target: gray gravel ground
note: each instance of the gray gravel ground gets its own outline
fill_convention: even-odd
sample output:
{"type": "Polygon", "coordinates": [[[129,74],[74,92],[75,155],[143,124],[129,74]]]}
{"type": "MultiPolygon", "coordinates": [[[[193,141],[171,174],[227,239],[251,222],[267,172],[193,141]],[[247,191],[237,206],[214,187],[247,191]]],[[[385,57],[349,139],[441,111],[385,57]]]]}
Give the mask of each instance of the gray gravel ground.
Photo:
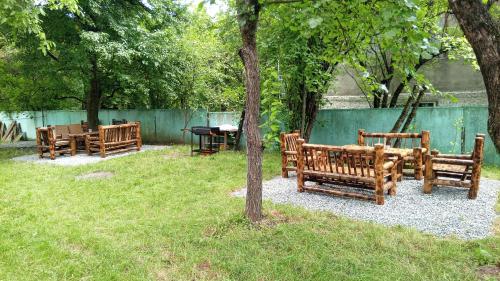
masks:
{"type": "MultiPolygon", "coordinates": [[[[18,157],[12,158],[12,160],[17,161],[23,161],[35,163],[40,164],[49,164],[65,166],[76,166],[95,163],[115,158],[123,157],[129,155],[134,154],[139,152],[136,151],[132,151],[128,152],[110,155],[105,158],[101,158],[98,153],[91,156],[87,155],[84,151],[74,156],[65,155],[61,156],[57,156],[55,160],[51,160],[48,156],[44,156],[44,158],[40,159],[37,154],[20,156],[18,157]]],[[[153,145],[143,145],[140,152],[151,150],[159,150],[163,149],[168,148],[167,146],[153,145]]]]}
{"type": "Polygon", "coordinates": [[[20,142],[8,143],[1,143],[0,145],[0,149],[5,148],[35,148],[36,146],[36,141],[18,141],[20,142]]]}
{"type": "MultiPolygon", "coordinates": [[[[351,218],[378,223],[391,226],[401,225],[415,228],[423,232],[443,236],[456,236],[463,239],[478,239],[492,235],[492,224],[497,215],[494,209],[500,187],[500,181],[481,179],[479,194],[476,200],[467,200],[467,191],[463,189],[440,187],[434,187],[432,195],[427,195],[422,192],[423,182],[410,179],[406,179],[398,183],[398,193],[393,197],[386,195],[385,205],[377,205],[373,202],[347,198],[342,198],[323,194],[306,192],[302,193],[297,192],[297,184],[295,176],[287,179],[278,177],[263,183],[263,198],[276,203],[297,205],[312,210],[328,211],[333,213],[351,218]]],[[[236,196],[244,197],[247,189],[243,189],[232,193],[236,196]]]]}

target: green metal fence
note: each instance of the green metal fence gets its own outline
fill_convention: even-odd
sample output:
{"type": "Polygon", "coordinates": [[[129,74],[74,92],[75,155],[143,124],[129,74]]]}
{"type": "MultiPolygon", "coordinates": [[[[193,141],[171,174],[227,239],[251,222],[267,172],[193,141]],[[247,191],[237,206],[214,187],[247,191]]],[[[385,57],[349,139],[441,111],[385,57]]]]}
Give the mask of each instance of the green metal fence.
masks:
{"type": "MultiPolygon", "coordinates": [[[[476,133],[487,133],[487,120],[488,114],[487,107],[435,107],[433,108],[419,108],[415,119],[411,125],[410,131],[418,132],[424,130],[430,130],[431,148],[444,152],[454,153],[471,152],[476,133]]],[[[401,109],[349,109],[321,110],[318,114],[317,120],[312,133],[310,142],[316,143],[340,145],[353,143],[357,142],[357,130],[361,128],[369,132],[389,132],[400,113],[401,109]]],[[[500,156],[495,150],[490,137],[487,136],[484,153],[486,163],[500,165],[500,156]]]]}
{"type": "MultiPolygon", "coordinates": [[[[410,131],[430,130],[431,134],[431,148],[445,152],[457,153],[472,151],[475,133],[487,133],[487,107],[437,107],[435,108],[420,108],[411,126],[410,131]]],[[[141,120],[143,138],[147,142],[178,143],[189,142],[189,134],[183,134],[182,129],[198,125],[206,125],[215,126],[223,124],[238,124],[240,113],[230,112],[208,112],[204,110],[193,111],[173,110],[101,110],[99,114],[101,124],[110,124],[113,119],[141,120]]],[[[385,132],[389,131],[400,113],[401,109],[334,109],[320,111],[311,136],[311,142],[316,143],[340,145],[355,143],[357,139],[357,129],[362,128],[370,132],[385,132]]],[[[12,120],[17,120],[29,139],[35,139],[35,127],[50,125],[78,123],[82,120],[86,120],[86,113],[82,111],[37,111],[35,112],[25,112],[9,115],[0,113],[0,120],[8,123],[12,120]]],[[[485,163],[500,165],[500,156],[495,150],[491,140],[488,135],[485,145],[485,163]]]]}

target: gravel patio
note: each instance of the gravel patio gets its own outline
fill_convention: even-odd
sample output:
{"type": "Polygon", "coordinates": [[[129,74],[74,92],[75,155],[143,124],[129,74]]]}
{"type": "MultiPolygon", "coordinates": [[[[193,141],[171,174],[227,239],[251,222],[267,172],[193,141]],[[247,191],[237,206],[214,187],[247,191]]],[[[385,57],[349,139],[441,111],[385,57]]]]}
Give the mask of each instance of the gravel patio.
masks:
{"type": "MultiPolygon", "coordinates": [[[[386,195],[385,205],[377,205],[373,202],[358,200],[350,198],[343,198],[317,193],[298,193],[296,177],[285,178],[277,177],[263,183],[263,198],[279,204],[289,204],[303,207],[307,209],[325,211],[355,219],[374,222],[390,226],[400,225],[415,228],[423,232],[443,237],[448,236],[454,236],[466,240],[483,238],[492,235],[492,225],[497,216],[495,206],[500,188],[500,181],[481,179],[479,194],[476,200],[467,200],[467,191],[463,189],[440,187],[434,188],[431,195],[423,194],[422,190],[423,182],[410,179],[406,179],[398,183],[398,194],[393,197],[386,195]]],[[[243,189],[232,193],[236,196],[244,197],[247,189],[243,189]]]]}

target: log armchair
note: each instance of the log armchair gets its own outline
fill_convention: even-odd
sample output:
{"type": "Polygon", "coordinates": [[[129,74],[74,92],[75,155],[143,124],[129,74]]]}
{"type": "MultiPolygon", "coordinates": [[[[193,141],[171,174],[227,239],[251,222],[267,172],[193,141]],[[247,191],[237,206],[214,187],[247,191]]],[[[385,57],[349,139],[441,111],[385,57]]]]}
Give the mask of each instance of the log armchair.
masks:
{"type": "Polygon", "coordinates": [[[71,153],[70,144],[69,140],[60,138],[57,137],[56,132],[54,127],[44,127],[36,129],[36,137],[37,149],[39,157],[43,158],[45,153],[48,153],[51,160],[53,160],[56,158],[56,154],[60,155],[69,154],[71,153]]]}
{"type": "Polygon", "coordinates": [[[288,171],[297,171],[297,141],[300,137],[300,132],[295,131],[291,133],[286,133],[282,132],[280,135],[280,147],[282,162],[282,178],[288,178],[288,171]]]}
{"type": "Polygon", "coordinates": [[[384,146],[378,143],[374,148],[370,147],[362,148],[347,148],[338,146],[306,144],[302,138],[297,141],[297,179],[299,192],[309,191],[314,192],[321,192],[334,195],[374,201],[379,205],[384,204],[384,193],[386,192],[391,195],[396,195],[397,173],[397,160],[391,160],[384,156],[384,146]],[[326,187],[325,183],[336,184],[350,186],[352,191],[345,191],[326,187]],[[305,185],[305,181],[317,182],[317,185],[313,186],[305,185]]]}
{"type": "Polygon", "coordinates": [[[423,131],[420,133],[370,133],[366,132],[361,128],[358,132],[358,145],[366,145],[373,146],[377,143],[382,143],[390,147],[409,150],[411,153],[403,158],[400,168],[400,173],[403,173],[403,169],[404,167],[412,169],[413,173],[406,175],[414,176],[416,180],[421,180],[423,177],[424,168],[423,167],[425,163],[424,156],[430,154],[430,131],[423,131]]]}
{"type": "Polygon", "coordinates": [[[106,157],[108,154],[117,153],[133,150],[141,151],[140,150],[142,146],[142,142],[140,126],[140,122],[127,123],[127,124],[103,126],[102,125],[98,126],[98,135],[87,135],[85,142],[86,149],[89,155],[98,152],[102,158],[106,157]]]}
{"type": "Polygon", "coordinates": [[[459,155],[445,154],[441,154],[437,151],[433,151],[432,154],[427,156],[426,160],[424,186],[423,191],[427,194],[432,193],[432,188],[437,185],[446,186],[467,188],[469,189],[468,196],[469,199],[476,199],[478,195],[482,161],[483,161],[484,134],[477,134],[475,140],[473,153],[469,154],[459,155]]]}

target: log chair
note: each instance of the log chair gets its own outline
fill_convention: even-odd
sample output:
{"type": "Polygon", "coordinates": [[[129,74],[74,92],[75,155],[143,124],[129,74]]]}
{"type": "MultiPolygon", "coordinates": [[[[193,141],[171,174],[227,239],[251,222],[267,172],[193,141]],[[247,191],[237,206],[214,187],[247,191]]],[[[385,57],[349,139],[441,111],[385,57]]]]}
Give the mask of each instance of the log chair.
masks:
{"type": "Polygon", "coordinates": [[[53,127],[42,127],[40,128],[36,128],[36,135],[37,149],[39,157],[43,159],[44,153],[48,152],[51,160],[55,160],[56,154],[61,155],[67,154],[71,154],[70,144],[69,140],[56,137],[56,133],[53,127]]]}
{"type": "Polygon", "coordinates": [[[431,195],[433,186],[439,185],[443,186],[460,187],[469,189],[468,196],[469,199],[476,199],[479,189],[480,178],[482,161],[483,161],[483,153],[485,134],[477,134],[475,140],[473,153],[469,154],[456,155],[452,154],[441,154],[437,151],[434,151],[426,157],[425,173],[423,192],[431,195]]]}
{"type": "Polygon", "coordinates": [[[280,147],[282,163],[282,178],[288,178],[288,171],[297,171],[297,141],[300,137],[300,134],[297,130],[291,133],[287,133],[283,132],[280,135],[280,147]]]}

